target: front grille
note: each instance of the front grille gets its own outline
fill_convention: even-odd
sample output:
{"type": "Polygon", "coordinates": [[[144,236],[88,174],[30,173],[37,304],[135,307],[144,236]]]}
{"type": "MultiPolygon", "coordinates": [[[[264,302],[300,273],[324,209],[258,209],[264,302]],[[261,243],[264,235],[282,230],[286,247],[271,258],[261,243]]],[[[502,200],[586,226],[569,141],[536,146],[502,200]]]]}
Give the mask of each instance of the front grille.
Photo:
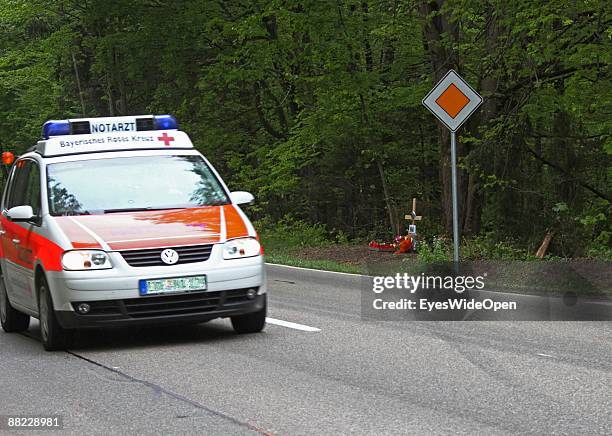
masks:
{"type": "MultiPolygon", "coordinates": [[[[121,251],[120,253],[129,265],[134,267],[157,266],[169,266],[161,260],[161,254],[165,247],[164,248],[133,250],[121,251]]],[[[178,262],[172,265],[200,262],[208,260],[212,250],[213,244],[207,245],[186,246],[176,247],[167,247],[176,251],[179,256],[178,262]]]]}
{"type": "MultiPolygon", "coordinates": [[[[87,301],[91,309],[89,313],[82,316],[109,315],[121,315],[133,318],[140,318],[201,313],[228,308],[252,301],[247,296],[249,288],[224,291],[214,291],[158,296],[134,298],[130,299],[101,301],[87,301]]],[[[73,306],[76,310],[80,302],[73,302],[73,306]]]]}
{"type": "Polygon", "coordinates": [[[129,299],[123,300],[123,304],[127,315],[136,318],[155,316],[174,315],[212,311],[216,309],[220,304],[221,300],[221,292],[204,292],[200,293],[167,296],[129,299]]]}

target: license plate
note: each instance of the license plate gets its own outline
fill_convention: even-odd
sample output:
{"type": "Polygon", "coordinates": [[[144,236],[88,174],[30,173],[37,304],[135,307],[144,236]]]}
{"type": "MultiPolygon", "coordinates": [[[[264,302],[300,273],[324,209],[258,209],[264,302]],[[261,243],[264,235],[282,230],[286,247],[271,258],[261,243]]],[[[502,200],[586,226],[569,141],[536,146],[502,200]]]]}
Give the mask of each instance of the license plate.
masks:
{"type": "Polygon", "coordinates": [[[204,275],[198,276],[172,278],[145,280],[140,280],[139,285],[140,295],[148,295],[183,292],[205,291],[207,288],[207,277],[204,275]]]}

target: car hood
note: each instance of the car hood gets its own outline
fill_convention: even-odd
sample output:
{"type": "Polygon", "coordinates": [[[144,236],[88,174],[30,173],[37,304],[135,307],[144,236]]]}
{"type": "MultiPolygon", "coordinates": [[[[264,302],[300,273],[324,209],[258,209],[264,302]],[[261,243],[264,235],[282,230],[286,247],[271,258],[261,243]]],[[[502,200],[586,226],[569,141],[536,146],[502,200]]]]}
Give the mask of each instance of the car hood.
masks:
{"type": "Polygon", "coordinates": [[[229,238],[248,236],[248,228],[241,215],[233,205],[225,205],[155,211],[125,212],[97,215],[88,215],[55,217],[56,221],[71,242],[74,248],[98,248],[114,250],[123,250],[217,243],[229,238]]]}

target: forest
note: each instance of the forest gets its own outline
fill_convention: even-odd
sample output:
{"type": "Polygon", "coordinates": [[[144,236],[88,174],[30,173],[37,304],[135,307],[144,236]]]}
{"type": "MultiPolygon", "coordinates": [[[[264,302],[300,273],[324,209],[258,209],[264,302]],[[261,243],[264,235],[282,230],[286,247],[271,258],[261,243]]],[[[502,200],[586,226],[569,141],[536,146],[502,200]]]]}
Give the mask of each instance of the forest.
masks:
{"type": "Polygon", "coordinates": [[[425,239],[452,233],[449,132],[420,103],[434,84],[450,69],[456,70],[484,97],[484,103],[458,132],[458,183],[460,227],[464,241],[485,241],[535,253],[547,234],[552,237],[548,253],[553,256],[611,258],[610,233],[612,137],[612,85],[609,65],[612,54],[612,7],[606,0],[445,0],[423,1],[391,0],[348,1],[316,0],[0,0],[0,147],[19,154],[40,139],[42,124],[49,119],[146,114],[173,114],[201,152],[214,164],[232,189],[251,191],[258,201],[248,211],[262,227],[321,229],[328,240],[363,243],[375,238],[389,239],[406,229],[405,217],[416,197],[420,232],[425,239]]]}

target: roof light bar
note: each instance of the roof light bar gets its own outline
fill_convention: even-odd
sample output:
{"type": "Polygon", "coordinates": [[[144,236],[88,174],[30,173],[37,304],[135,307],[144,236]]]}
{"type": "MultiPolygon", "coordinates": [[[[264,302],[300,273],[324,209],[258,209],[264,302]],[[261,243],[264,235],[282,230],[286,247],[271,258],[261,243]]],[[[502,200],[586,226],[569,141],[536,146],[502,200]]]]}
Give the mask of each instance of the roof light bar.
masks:
{"type": "Polygon", "coordinates": [[[160,115],[152,116],[147,116],[110,117],[100,118],[79,119],[59,120],[50,120],[44,123],[42,131],[44,140],[56,136],[62,136],[95,133],[111,133],[135,131],[166,130],[178,130],[178,122],[172,115],[160,115]]]}
{"type": "Polygon", "coordinates": [[[50,120],[45,122],[43,126],[43,136],[46,140],[53,136],[71,135],[71,128],[69,120],[50,120]]]}
{"type": "Polygon", "coordinates": [[[176,119],[171,115],[155,115],[154,118],[155,130],[167,130],[178,129],[178,123],[176,119]]]}

